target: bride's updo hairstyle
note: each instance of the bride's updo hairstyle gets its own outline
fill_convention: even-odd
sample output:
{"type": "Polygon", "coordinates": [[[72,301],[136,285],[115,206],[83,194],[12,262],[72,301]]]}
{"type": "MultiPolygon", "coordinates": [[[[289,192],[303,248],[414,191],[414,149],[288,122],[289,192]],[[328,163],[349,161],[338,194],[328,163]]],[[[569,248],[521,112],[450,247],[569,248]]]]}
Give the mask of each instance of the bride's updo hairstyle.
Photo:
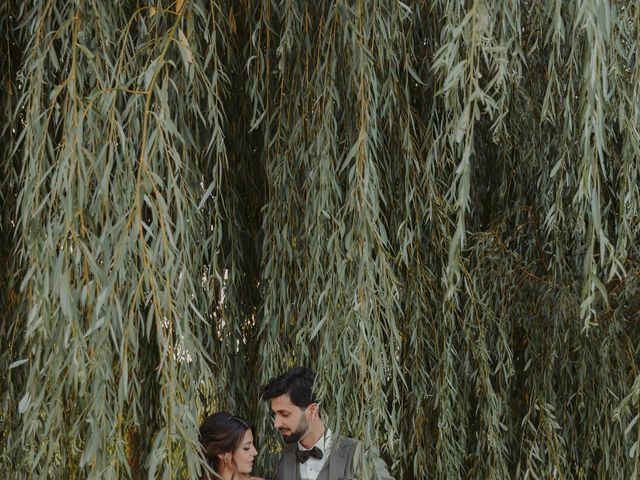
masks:
{"type": "MultiPolygon", "coordinates": [[[[205,418],[199,429],[199,439],[202,446],[205,457],[209,466],[216,472],[221,472],[223,461],[218,455],[229,453],[233,453],[241,444],[246,431],[251,430],[254,434],[254,427],[245,419],[226,412],[217,412],[205,418]]],[[[207,473],[201,478],[205,480],[209,478],[207,473]]],[[[233,456],[230,461],[235,462],[233,456]]]]}

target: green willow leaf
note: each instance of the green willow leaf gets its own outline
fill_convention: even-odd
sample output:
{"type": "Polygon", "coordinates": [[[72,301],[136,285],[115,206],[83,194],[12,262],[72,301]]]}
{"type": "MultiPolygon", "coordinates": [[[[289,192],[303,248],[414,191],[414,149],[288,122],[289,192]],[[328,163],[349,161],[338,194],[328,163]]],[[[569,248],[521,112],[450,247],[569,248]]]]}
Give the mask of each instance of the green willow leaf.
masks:
{"type": "Polygon", "coordinates": [[[0,368],[3,373],[0,415],[0,468],[6,478],[128,479],[201,477],[203,465],[197,427],[205,414],[222,409],[246,416],[257,426],[258,476],[273,478],[281,445],[259,385],[297,363],[315,367],[323,419],[336,432],[362,440],[357,478],[372,478],[368,455],[379,452],[396,479],[587,479],[634,478],[640,475],[640,365],[640,188],[640,61],[640,2],[533,0],[346,0],[194,0],[83,2],[72,0],[0,1],[0,368]]]}

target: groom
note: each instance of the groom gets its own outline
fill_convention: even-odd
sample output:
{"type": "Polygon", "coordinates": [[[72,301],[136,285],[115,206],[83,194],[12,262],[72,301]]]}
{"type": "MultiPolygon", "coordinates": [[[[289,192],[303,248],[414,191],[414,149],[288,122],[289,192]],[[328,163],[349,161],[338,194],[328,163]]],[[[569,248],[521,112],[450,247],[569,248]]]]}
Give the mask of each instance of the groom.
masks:
{"type": "MultiPolygon", "coordinates": [[[[320,402],[313,394],[314,372],[305,367],[296,367],[282,375],[271,379],[263,388],[262,395],[264,400],[270,400],[274,418],[274,424],[287,444],[282,452],[275,480],[334,480],[354,478],[358,472],[354,470],[354,456],[361,445],[355,440],[344,437],[333,437],[331,431],[327,429],[320,417],[320,402]]],[[[376,458],[376,480],[393,480],[382,460],[376,458]]]]}

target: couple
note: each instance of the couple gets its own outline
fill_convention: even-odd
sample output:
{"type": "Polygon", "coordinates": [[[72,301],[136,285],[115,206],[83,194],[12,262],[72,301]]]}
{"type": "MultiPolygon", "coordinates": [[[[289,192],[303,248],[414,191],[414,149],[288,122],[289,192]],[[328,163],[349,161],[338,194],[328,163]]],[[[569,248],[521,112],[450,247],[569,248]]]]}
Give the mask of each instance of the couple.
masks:
{"type": "MultiPolygon", "coordinates": [[[[314,372],[305,367],[295,367],[283,375],[271,379],[263,389],[262,398],[270,401],[274,417],[274,424],[287,444],[282,452],[275,479],[280,480],[335,480],[356,478],[357,470],[354,466],[354,457],[360,445],[357,441],[344,437],[333,437],[320,418],[320,402],[313,394],[314,372]]],[[[257,450],[253,444],[253,427],[243,418],[220,412],[206,418],[200,428],[200,439],[209,465],[224,480],[244,479],[265,480],[250,476],[257,450]]],[[[392,480],[383,461],[376,458],[375,478],[382,480],[392,480]]],[[[204,479],[215,478],[205,475],[204,479]]]]}

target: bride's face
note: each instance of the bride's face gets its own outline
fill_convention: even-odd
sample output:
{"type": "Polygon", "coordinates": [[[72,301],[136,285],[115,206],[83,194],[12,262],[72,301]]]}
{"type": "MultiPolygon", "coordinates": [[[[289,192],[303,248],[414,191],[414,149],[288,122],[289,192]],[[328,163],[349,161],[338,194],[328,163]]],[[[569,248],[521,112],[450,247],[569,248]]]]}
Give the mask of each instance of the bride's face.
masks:
{"type": "Polygon", "coordinates": [[[253,443],[253,437],[251,429],[247,429],[240,445],[233,453],[233,456],[239,473],[247,474],[252,471],[254,460],[257,455],[257,451],[253,443]]]}

